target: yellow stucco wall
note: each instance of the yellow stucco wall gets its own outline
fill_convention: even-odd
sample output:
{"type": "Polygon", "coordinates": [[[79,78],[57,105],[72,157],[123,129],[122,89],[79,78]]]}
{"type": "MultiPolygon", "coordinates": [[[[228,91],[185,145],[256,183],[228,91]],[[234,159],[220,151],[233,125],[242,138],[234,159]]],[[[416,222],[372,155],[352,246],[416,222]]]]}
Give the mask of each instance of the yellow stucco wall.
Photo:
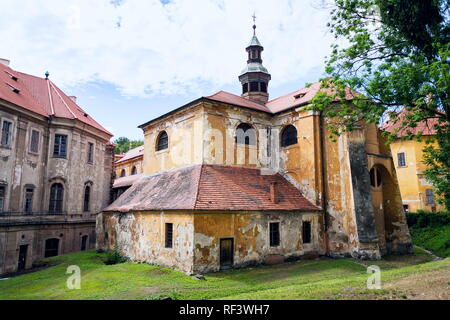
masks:
{"type": "Polygon", "coordinates": [[[426,168],[426,165],[422,163],[423,157],[423,148],[426,146],[425,141],[428,137],[423,137],[421,142],[415,140],[405,141],[397,140],[390,145],[399,182],[403,203],[404,205],[408,205],[408,209],[410,212],[414,212],[420,209],[430,211],[435,210],[439,211],[444,209],[444,207],[436,202],[437,199],[435,194],[435,206],[429,205],[426,200],[426,189],[432,189],[432,185],[424,178],[423,172],[426,168]],[[405,153],[406,166],[400,167],[398,164],[397,154],[402,152],[405,153]]]}
{"type": "Polygon", "coordinates": [[[116,178],[122,177],[121,176],[122,170],[125,170],[125,176],[131,176],[133,167],[136,167],[137,171],[137,175],[143,173],[143,158],[144,157],[140,156],[119,163],[115,163],[114,168],[114,170],[116,178]]]}

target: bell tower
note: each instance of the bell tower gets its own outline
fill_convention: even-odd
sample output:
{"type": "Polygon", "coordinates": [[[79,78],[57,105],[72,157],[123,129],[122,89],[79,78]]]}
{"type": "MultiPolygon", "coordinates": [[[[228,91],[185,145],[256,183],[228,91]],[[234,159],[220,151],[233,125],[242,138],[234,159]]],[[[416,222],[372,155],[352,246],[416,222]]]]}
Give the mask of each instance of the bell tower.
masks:
{"type": "Polygon", "coordinates": [[[268,89],[268,84],[271,79],[271,76],[266,68],[262,64],[262,52],[264,49],[257,37],[256,34],[255,16],[253,16],[254,23],[253,28],[253,36],[246,50],[248,54],[247,66],[242,71],[239,77],[239,80],[242,85],[242,97],[249,99],[261,104],[266,104],[269,98],[268,89]]]}

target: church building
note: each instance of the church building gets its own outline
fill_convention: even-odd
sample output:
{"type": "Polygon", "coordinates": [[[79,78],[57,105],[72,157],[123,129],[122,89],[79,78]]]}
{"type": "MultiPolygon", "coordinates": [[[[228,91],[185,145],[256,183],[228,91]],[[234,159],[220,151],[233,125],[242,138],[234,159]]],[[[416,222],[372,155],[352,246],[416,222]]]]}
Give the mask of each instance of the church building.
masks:
{"type": "Polygon", "coordinates": [[[187,273],[203,273],[227,268],[276,263],[312,256],[325,255],[333,257],[351,256],[366,259],[378,259],[385,254],[411,253],[411,242],[403,208],[396,174],[389,148],[385,146],[375,125],[363,125],[353,132],[342,135],[335,142],[329,139],[325,120],[319,113],[305,109],[320,88],[320,82],[274,99],[269,99],[270,74],[263,64],[262,56],[263,48],[256,35],[254,26],[253,36],[246,49],[248,56],[247,64],[238,77],[243,89],[240,96],[223,91],[197,99],[141,125],[145,138],[142,177],[97,217],[97,247],[106,250],[116,249],[131,260],[171,267],[187,273]]]}

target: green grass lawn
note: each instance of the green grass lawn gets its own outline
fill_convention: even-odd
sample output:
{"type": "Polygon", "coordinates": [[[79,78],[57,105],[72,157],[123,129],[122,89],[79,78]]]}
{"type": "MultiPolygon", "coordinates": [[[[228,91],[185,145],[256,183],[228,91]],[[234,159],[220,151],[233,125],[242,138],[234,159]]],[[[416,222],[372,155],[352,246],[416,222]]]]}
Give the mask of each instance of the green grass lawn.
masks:
{"type": "MultiPolygon", "coordinates": [[[[177,299],[354,299],[393,298],[414,295],[392,285],[399,281],[428,274],[441,276],[450,270],[450,259],[431,262],[429,256],[419,250],[415,256],[391,257],[382,261],[365,261],[366,265],[375,264],[379,265],[382,271],[383,290],[366,290],[367,268],[359,261],[348,259],[333,259],[305,260],[273,266],[264,266],[256,268],[224,271],[205,275],[206,280],[195,280],[180,272],[156,266],[128,262],[114,265],[106,265],[102,262],[106,255],[92,251],[70,254],[46,259],[56,265],[45,269],[5,280],[0,280],[0,299],[156,299],[167,296],[177,299]],[[78,265],[81,269],[81,290],[69,290],[66,286],[68,275],[65,270],[71,265],[78,265]]],[[[450,283],[443,283],[444,288],[450,283]]]]}
{"type": "Polygon", "coordinates": [[[429,250],[441,257],[450,257],[450,225],[444,225],[438,226],[435,225],[424,228],[411,228],[411,232],[413,243],[429,250]]]}

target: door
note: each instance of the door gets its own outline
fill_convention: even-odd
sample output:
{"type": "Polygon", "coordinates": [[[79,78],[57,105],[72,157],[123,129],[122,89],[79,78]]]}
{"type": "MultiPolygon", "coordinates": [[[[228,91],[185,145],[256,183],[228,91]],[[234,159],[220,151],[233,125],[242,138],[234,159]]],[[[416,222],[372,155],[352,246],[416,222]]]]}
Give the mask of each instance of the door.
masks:
{"type": "Polygon", "coordinates": [[[233,266],[233,246],[234,248],[233,240],[232,238],[228,238],[226,239],[220,239],[220,265],[221,269],[225,269],[230,268],[233,266]]]}
{"type": "Polygon", "coordinates": [[[83,237],[82,235],[81,244],[81,251],[85,251],[87,248],[87,243],[88,237],[89,236],[85,235],[83,237]]]}
{"type": "Polygon", "coordinates": [[[18,269],[18,271],[21,271],[25,269],[26,267],[26,262],[28,247],[28,245],[20,245],[19,250],[18,269]]]}

